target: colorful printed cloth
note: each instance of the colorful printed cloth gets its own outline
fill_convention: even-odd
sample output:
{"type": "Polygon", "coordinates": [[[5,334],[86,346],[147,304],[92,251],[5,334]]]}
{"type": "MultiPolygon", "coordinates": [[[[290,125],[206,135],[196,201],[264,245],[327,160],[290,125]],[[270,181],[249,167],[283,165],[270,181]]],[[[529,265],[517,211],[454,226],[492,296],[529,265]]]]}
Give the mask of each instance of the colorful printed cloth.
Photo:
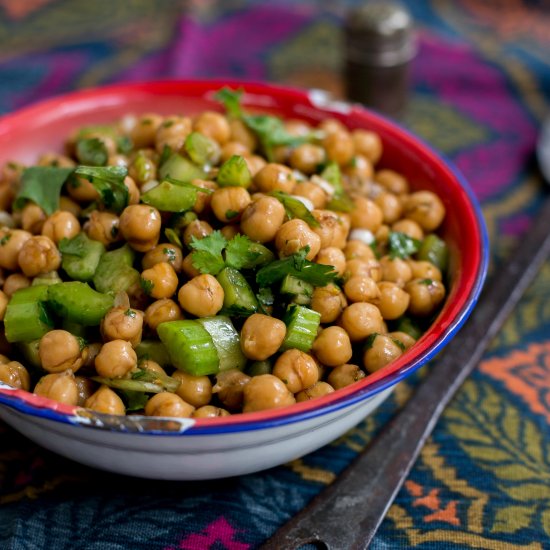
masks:
{"type": "MultiPolygon", "coordinates": [[[[319,87],[342,93],[339,75],[341,56],[340,23],[351,2],[231,0],[192,0],[188,2],[154,0],[0,0],[0,112],[7,112],[44,97],[81,87],[116,81],[171,77],[231,76],[319,87]]],[[[371,548],[550,548],[550,266],[546,266],[476,370],[447,409],[381,527],[371,548]]],[[[407,399],[420,375],[400,385],[377,413],[330,445],[297,461],[259,474],[209,482],[157,482],[126,478],[89,469],[44,451],[6,427],[0,429],[0,547],[7,549],[74,549],[245,550],[256,547],[331,482],[407,399]]],[[[482,204],[491,235],[494,266],[505,259],[541,203],[543,183],[532,158],[538,129],[550,105],[550,5],[548,0],[426,0],[422,2],[407,2],[419,30],[420,50],[413,67],[413,87],[407,125],[453,159],[471,183],[482,204]]]]}

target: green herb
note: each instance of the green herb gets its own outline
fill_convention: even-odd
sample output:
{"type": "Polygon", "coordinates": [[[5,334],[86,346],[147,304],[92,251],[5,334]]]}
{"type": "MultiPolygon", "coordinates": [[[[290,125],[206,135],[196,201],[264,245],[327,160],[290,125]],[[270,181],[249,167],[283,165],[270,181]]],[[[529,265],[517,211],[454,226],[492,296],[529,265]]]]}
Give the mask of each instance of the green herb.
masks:
{"type": "Polygon", "coordinates": [[[180,238],[178,234],[174,229],[170,228],[166,228],[165,231],[165,235],[169,242],[174,245],[180,247],[178,248],[183,248],[183,245],[180,238]]]}
{"type": "Polygon", "coordinates": [[[433,284],[433,280],[428,278],[426,278],[418,281],[418,283],[424,285],[428,286],[433,284]]]}
{"type": "Polygon", "coordinates": [[[150,280],[141,278],[140,280],[140,284],[142,288],[146,295],[150,295],[154,287],[154,283],[150,280]]]}
{"type": "Polygon", "coordinates": [[[162,151],[158,164],[158,168],[162,167],[165,162],[172,156],[173,152],[171,148],[167,145],[165,144],[162,151]]]}
{"type": "Polygon", "coordinates": [[[261,309],[266,313],[266,309],[274,305],[275,299],[272,289],[268,287],[261,287],[259,291],[256,296],[258,300],[261,309]]]}
{"type": "Polygon", "coordinates": [[[231,117],[238,118],[242,117],[242,109],[240,103],[241,97],[245,91],[241,89],[237,90],[233,90],[229,88],[225,87],[216,92],[214,96],[215,99],[221,102],[224,106],[227,112],[231,117]]]}
{"type": "Polygon", "coordinates": [[[311,227],[319,227],[320,225],[317,219],[312,214],[310,210],[305,206],[303,202],[282,191],[274,191],[270,194],[278,199],[282,203],[289,218],[299,218],[306,222],[311,227]]]}
{"type": "Polygon", "coordinates": [[[379,336],[379,333],[375,332],[370,334],[369,334],[365,340],[364,346],[364,350],[367,350],[371,348],[374,344],[375,339],[379,336]]]}
{"type": "Polygon", "coordinates": [[[402,350],[400,351],[405,351],[406,349],[406,347],[404,343],[399,340],[399,339],[392,336],[390,336],[391,340],[402,350]]]}
{"type": "Polygon", "coordinates": [[[124,315],[129,317],[134,318],[136,317],[136,312],[133,310],[129,308],[124,313],[124,315]]]}
{"type": "Polygon", "coordinates": [[[120,390],[121,394],[126,406],[126,411],[136,411],[144,409],[149,397],[146,393],[138,391],[126,390],[120,390]]]}
{"type": "Polygon", "coordinates": [[[418,251],[421,243],[420,241],[400,232],[390,232],[389,239],[389,254],[391,259],[400,258],[405,259],[418,251]]]}
{"type": "Polygon", "coordinates": [[[34,166],[24,170],[22,176],[20,189],[17,195],[13,206],[17,209],[23,208],[27,200],[32,201],[42,208],[48,217],[59,209],[59,199],[62,187],[69,175],[73,172],[73,168],[63,168],[48,166],[34,166]]]}
{"type": "Polygon", "coordinates": [[[162,127],[166,128],[170,128],[174,123],[174,121],[172,120],[166,120],[162,123],[162,127]]]}
{"type": "Polygon", "coordinates": [[[3,246],[11,239],[12,235],[11,233],[7,233],[7,234],[3,236],[0,240],[0,246],[3,246]]]}
{"type": "Polygon", "coordinates": [[[220,231],[215,231],[202,239],[192,238],[190,245],[193,250],[192,255],[192,265],[202,273],[208,273],[216,276],[225,266],[225,262],[222,253],[227,244],[227,241],[220,231]]]}
{"type": "Polygon", "coordinates": [[[127,155],[131,152],[133,148],[133,144],[131,139],[127,136],[118,136],[115,141],[116,141],[117,152],[121,154],[127,155]]]}
{"type": "Polygon", "coordinates": [[[163,253],[167,258],[169,263],[170,262],[174,262],[176,259],[176,253],[174,249],[168,248],[164,247],[166,248],[163,248],[163,253]]]}
{"type": "Polygon", "coordinates": [[[256,281],[262,287],[266,287],[280,281],[287,275],[292,275],[315,286],[324,286],[336,280],[338,275],[333,266],[322,264],[318,264],[305,259],[309,251],[308,245],[298,252],[286,258],[274,261],[259,270],[256,275],[256,281]]]}
{"type": "Polygon", "coordinates": [[[76,141],[76,156],[81,163],[92,166],[106,166],[108,159],[108,154],[107,149],[103,141],[97,138],[84,138],[76,141]]]}
{"type": "Polygon", "coordinates": [[[260,257],[261,253],[251,248],[253,244],[247,236],[243,235],[235,235],[227,244],[225,250],[225,262],[227,266],[232,267],[239,270],[253,267],[256,260],[260,257]]]}
{"type": "Polygon", "coordinates": [[[228,209],[225,213],[225,217],[229,220],[230,220],[238,216],[239,214],[239,212],[231,209],[228,209]]]}
{"type": "Polygon", "coordinates": [[[127,167],[117,166],[97,167],[87,166],[78,166],[74,172],[75,175],[87,178],[97,190],[105,207],[119,214],[127,206],[129,196],[128,189],[124,184],[124,180],[128,173],[127,167]]]}
{"type": "Polygon", "coordinates": [[[67,254],[75,256],[82,258],[87,254],[88,250],[88,239],[78,238],[77,237],[85,233],[80,233],[74,238],[69,239],[64,237],[59,243],[58,248],[62,254],[67,254]]]}

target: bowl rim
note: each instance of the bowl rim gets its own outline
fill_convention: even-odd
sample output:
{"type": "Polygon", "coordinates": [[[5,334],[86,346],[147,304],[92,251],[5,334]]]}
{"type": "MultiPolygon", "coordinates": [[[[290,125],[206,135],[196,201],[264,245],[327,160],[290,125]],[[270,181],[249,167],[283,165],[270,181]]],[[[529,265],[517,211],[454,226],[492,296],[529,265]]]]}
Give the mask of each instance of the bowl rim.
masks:
{"type": "Polygon", "coordinates": [[[295,404],[291,407],[208,419],[159,419],[153,426],[142,417],[120,417],[87,411],[79,407],[62,404],[0,383],[0,403],[27,415],[63,423],[147,435],[213,435],[265,429],[294,423],[321,416],[353,406],[396,384],[435,357],[456,334],[469,316],[478,300],[487,272],[489,260],[489,239],[480,204],[465,178],[449,159],[423,140],[397,123],[358,104],[332,100],[328,93],[318,90],[307,90],[263,82],[229,79],[159,80],[111,84],[68,93],[40,101],[0,117],[0,136],[7,133],[22,122],[69,104],[76,104],[96,101],[103,97],[122,96],[126,94],[173,95],[186,89],[188,97],[208,97],[214,91],[224,86],[245,88],[245,94],[259,94],[277,97],[288,103],[298,102],[316,110],[322,110],[328,116],[350,116],[385,128],[443,169],[465,194],[472,219],[476,222],[473,230],[478,237],[475,271],[468,275],[469,292],[458,300],[461,307],[455,306],[449,323],[434,337],[434,325],[418,340],[413,349],[379,371],[352,385],[317,399],[295,404]]]}

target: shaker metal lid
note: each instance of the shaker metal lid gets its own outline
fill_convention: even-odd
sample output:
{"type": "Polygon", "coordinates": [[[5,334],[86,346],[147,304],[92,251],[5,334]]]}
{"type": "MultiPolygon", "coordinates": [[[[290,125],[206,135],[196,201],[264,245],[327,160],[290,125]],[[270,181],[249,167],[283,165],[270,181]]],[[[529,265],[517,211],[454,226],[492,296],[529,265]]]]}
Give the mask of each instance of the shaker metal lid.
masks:
{"type": "Polygon", "coordinates": [[[359,63],[369,64],[381,66],[391,66],[407,62],[416,55],[416,46],[411,15],[400,2],[378,0],[369,2],[352,9],[348,13],[344,24],[347,59],[359,63]]]}

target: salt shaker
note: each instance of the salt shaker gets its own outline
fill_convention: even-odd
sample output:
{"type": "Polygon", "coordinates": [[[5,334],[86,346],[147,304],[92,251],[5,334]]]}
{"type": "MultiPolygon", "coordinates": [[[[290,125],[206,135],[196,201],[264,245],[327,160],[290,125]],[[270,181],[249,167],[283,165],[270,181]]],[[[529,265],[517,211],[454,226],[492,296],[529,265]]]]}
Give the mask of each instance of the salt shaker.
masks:
{"type": "Polygon", "coordinates": [[[398,118],[404,114],[408,95],[410,63],[416,53],[416,46],[414,38],[411,15],[402,4],[392,1],[371,1],[350,10],[346,18],[344,27],[345,35],[345,80],[348,99],[362,103],[389,116],[398,118]]]}

